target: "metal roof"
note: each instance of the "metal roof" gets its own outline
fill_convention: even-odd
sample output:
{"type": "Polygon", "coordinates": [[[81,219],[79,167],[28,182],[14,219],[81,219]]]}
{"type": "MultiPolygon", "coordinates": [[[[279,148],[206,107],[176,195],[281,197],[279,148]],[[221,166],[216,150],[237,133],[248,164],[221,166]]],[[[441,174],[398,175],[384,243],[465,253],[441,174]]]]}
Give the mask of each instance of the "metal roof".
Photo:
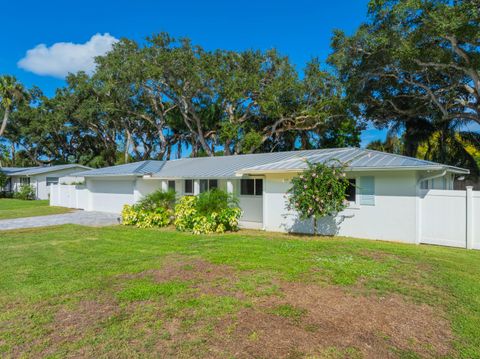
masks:
{"type": "Polygon", "coordinates": [[[256,174],[278,172],[300,171],[306,168],[306,161],[317,163],[327,163],[333,159],[347,164],[349,171],[374,170],[445,170],[456,173],[470,173],[465,169],[444,165],[429,161],[404,156],[365,149],[355,148],[339,148],[334,149],[306,150],[253,154],[211,157],[189,158],[165,161],[150,160],[103,168],[78,173],[75,175],[86,177],[111,176],[137,176],[150,175],[154,178],[171,179],[194,178],[234,178],[243,174],[256,174]]]}
{"type": "Polygon", "coordinates": [[[35,167],[0,167],[0,172],[7,174],[7,175],[11,175],[15,173],[21,172],[35,167]]]}
{"type": "Polygon", "coordinates": [[[58,171],[71,168],[78,168],[89,169],[91,168],[86,166],[75,164],[67,164],[63,165],[42,166],[34,167],[28,167],[24,168],[18,167],[1,167],[0,172],[6,173],[8,175],[13,176],[11,175],[20,176],[29,176],[46,173],[58,171]]]}
{"type": "Polygon", "coordinates": [[[160,171],[165,162],[166,161],[149,160],[137,162],[114,166],[90,170],[90,171],[81,172],[76,174],[77,176],[86,177],[109,176],[139,176],[154,173],[160,171]]]}
{"type": "Polygon", "coordinates": [[[272,172],[285,172],[302,170],[306,168],[306,160],[316,163],[326,163],[335,159],[348,165],[348,170],[406,170],[410,169],[423,170],[429,170],[446,169],[452,172],[463,173],[469,173],[468,170],[404,156],[357,148],[342,148],[336,149],[305,150],[256,154],[239,155],[216,157],[189,158],[167,161],[160,171],[153,174],[155,178],[232,178],[244,174],[256,174],[272,172]]]}
{"type": "Polygon", "coordinates": [[[339,149],[333,152],[314,151],[304,156],[299,156],[287,160],[274,162],[262,165],[252,166],[238,171],[238,174],[247,174],[296,171],[305,169],[307,166],[307,161],[314,163],[328,163],[329,161],[338,160],[346,165],[348,170],[353,171],[374,170],[446,170],[451,172],[468,174],[469,170],[405,156],[358,148],[349,148],[347,149],[339,149]]]}

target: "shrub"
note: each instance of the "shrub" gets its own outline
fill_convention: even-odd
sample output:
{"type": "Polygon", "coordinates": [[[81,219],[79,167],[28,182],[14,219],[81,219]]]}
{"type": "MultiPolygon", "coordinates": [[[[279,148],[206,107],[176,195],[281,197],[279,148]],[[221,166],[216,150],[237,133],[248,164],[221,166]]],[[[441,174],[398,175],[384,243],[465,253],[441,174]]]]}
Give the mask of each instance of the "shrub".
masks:
{"type": "Polygon", "coordinates": [[[346,208],[346,193],[349,183],[345,175],[345,165],[335,160],[331,165],[321,164],[322,163],[315,164],[307,162],[308,168],[298,176],[292,179],[292,186],[289,190],[289,209],[297,211],[302,219],[313,219],[314,232],[316,235],[317,229],[317,219],[322,217],[335,215],[339,212],[346,208]]]}
{"type": "Polygon", "coordinates": [[[14,193],[9,191],[1,191],[0,194],[0,198],[13,198],[14,193]]]}
{"type": "Polygon", "coordinates": [[[232,196],[222,191],[216,189],[201,194],[197,197],[191,196],[186,196],[180,199],[179,203],[175,207],[175,219],[174,223],[177,229],[183,231],[191,231],[196,234],[222,233],[226,231],[233,231],[238,230],[238,221],[242,213],[238,205],[238,200],[232,196]]]}
{"type": "Polygon", "coordinates": [[[35,198],[35,189],[30,185],[24,184],[22,185],[21,185],[18,191],[14,193],[13,197],[17,199],[26,200],[34,200],[35,198]]]}
{"type": "Polygon", "coordinates": [[[0,190],[4,190],[8,182],[8,177],[4,172],[0,172],[0,190]]]}
{"type": "Polygon", "coordinates": [[[197,196],[196,208],[199,213],[206,215],[216,212],[220,212],[225,209],[232,207],[238,207],[238,199],[232,195],[218,189],[214,189],[202,193],[197,196]]]}
{"type": "Polygon", "coordinates": [[[175,203],[175,191],[162,192],[160,189],[146,196],[139,201],[136,205],[139,209],[146,211],[153,211],[159,208],[169,209],[173,210],[175,203]]]}
{"type": "Polygon", "coordinates": [[[175,192],[173,191],[163,192],[159,190],[152,193],[146,196],[133,206],[125,205],[122,211],[122,223],[125,225],[134,225],[140,228],[165,227],[172,223],[173,217],[173,212],[175,200],[175,192]]]}
{"type": "Polygon", "coordinates": [[[197,215],[196,205],[198,198],[194,196],[183,196],[178,202],[175,207],[175,217],[174,224],[178,230],[183,231],[192,230],[194,223],[194,219],[197,215]]]}
{"type": "Polygon", "coordinates": [[[122,212],[122,224],[127,225],[134,225],[140,228],[144,228],[163,227],[168,226],[172,221],[173,216],[173,212],[171,209],[159,207],[154,209],[155,210],[147,211],[136,205],[131,206],[129,205],[124,205],[122,212]]]}

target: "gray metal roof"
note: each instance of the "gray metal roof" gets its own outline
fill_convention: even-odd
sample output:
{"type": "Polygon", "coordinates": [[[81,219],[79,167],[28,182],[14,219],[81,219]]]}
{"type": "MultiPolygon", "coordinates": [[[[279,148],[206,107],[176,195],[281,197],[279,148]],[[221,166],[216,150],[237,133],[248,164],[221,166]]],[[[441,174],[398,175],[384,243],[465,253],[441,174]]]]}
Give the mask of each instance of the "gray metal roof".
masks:
{"type": "Polygon", "coordinates": [[[293,171],[304,170],[307,166],[306,160],[313,163],[328,163],[329,161],[338,160],[347,165],[347,170],[353,171],[372,170],[446,170],[451,172],[468,174],[469,170],[405,156],[358,148],[350,148],[346,149],[338,149],[333,152],[315,151],[304,156],[299,156],[287,160],[249,167],[241,170],[238,174],[293,171]]]}
{"type": "Polygon", "coordinates": [[[67,164],[63,165],[42,166],[34,167],[28,167],[24,168],[16,167],[0,167],[0,171],[5,173],[10,176],[14,175],[17,176],[29,176],[58,171],[73,168],[78,168],[89,169],[91,168],[86,166],[75,164],[67,164]]]}
{"type": "Polygon", "coordinates": [[[345,149],[338,149],[333,152],[325,152],[322,150],[314,151],[304,156],[298,156],[287,160],[274,162],[262,165],[252,166],[241,170],[237,174],[296,171],[305,169],[307,166],[307,161],[314,163],[326,163],[337,160],[347,165],[347,170],[351,171],[374,170],[447,170],[452,172],[469,174],[468,170],[456,167],[410,157],[387,153],[372,150],[356,148],[347,148],[345,149]]]}
{"type": "Polygon", "coordinates": [[[335,159],[348,164],[348,170],[406,170],[410,169],[425,170],[445,169],[459,173],[469,173],[468,170],[404,156],[357,148],[342,148],[338,149],[303,150],[295,151],[215,157],[191,158],[167,161],[160,171],[155,173],[152,177],[163,178],[232,178],[241,174],[273,172],[298,171],[306,168],[306,160],[315,163],[326,163],[335,159]]]}
{"type": "Polygon", "coordinates": [[[90,171],[81,172],[76,174],[77,176],[86,177],[109,176],[139,176],[158,172],[162,167],[166,161],[149,160],[137,162],[114,166],[90,170],[90,171]]]}
{"type": "Polygon", "coordinates": [[[0,172],[4,173],[8,175],[12,175],[12,174],[24,171],[36,167],[0,167],[0,172]]]}
{"type": "Polygon", "coordinates": [[[233,178],[243,174],[258,174],[272,172],[280,172],[297,171],[305,169],[307,160],[314,163],[326,163],[335,160],[346,163],[349,171],[370,170],[446,170],[457,173],[469,173],[468,170],[404,156],[357,148],[341,148],[335,149],[307,150],[212,157],[188,158],[166,161],[149,160],[87,171],[78,173],[75,175],[86,177],[109,176],[137,176],[150,175],[155,178],[170,179],[195,178],[233,178]]]}

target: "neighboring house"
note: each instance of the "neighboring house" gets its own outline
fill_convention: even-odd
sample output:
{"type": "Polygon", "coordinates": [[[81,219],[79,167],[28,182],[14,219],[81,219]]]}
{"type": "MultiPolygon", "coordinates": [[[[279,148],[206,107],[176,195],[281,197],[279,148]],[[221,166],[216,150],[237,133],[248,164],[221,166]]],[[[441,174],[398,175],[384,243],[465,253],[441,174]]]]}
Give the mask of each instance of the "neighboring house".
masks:
{"type": "Polygon", "coordinates": [[[335,218],[327,218],[319,222],[320,231],[325,234],[336,234],[355,237],[415,242],[418,219],[417,209],[419,194],[422,189],[453,189],[454,176],[468,174],[468,170],[403,156],[356,148],[343,148],[240,155],[217,157],[191,158],[167,161],[146,161],[88,171],[77,174],[85,177],[86,187],[82,189],[88,198],[84,199],[84,210],[120,213],[124,205],[136,203],[140,198],[157,189],[174,189],[179,196],[197,194],[212,188],[220,188],[238,196],[243,213],[240,224],[244,227],[276,231],[312,233],[311,221],[300,221],[297,214],[286,209],[286,194],[291,185],[290,179],[306,168],[306,160],[316,163],[326,163],[334,159],[348,163],[347,175],[351,183],[348,195],[350,206],[335,218]]]}
{"type": "Polygon", "coordinates": [[[75,181],[77,177],[73,175],[79,172],[83,172],[91,168],[86,166],[74,164],[67,164],[65,165],[59,165],[32,167],[26,167],[22,168],[16,167],[0,167],[0,171],[6,174],[9,178],[7,185],[3,190],[9,192],[17,192],[22,184],[30,185],[35,189],[36,199],[48,199],[50,191],[49,188],[50,184],[58,184],[61,177],[63,182],[68,180],[75,181]]]}

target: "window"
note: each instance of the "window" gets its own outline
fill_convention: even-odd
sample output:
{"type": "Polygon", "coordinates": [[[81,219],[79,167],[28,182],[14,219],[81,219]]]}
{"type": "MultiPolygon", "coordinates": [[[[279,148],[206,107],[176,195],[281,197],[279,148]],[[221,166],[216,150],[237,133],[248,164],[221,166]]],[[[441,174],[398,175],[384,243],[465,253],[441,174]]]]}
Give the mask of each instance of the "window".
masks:
{"type": "Polygon", "coordinates": [[[256,179],[255,182],[255,195],[259,196],[263,195],[263,180],[261,179],[256,179]]]}
{"type": "Polygon", "coordinates": [[[57,177],[46,177],[46,185],[49,186],[52,184],[58,184],[59,180],[59,178],[57,177]]]}
{"type": "Polygon", "coordinates": [[[187,194],[193,194],[193,180],[189,179],[184,181],[184,193],[187,194]]]}
{"type": "Polygon", "coordinates": [[[241,179],[241,195],[252,195],[261,196],[263,193],[263,180],[261,179],[241,179]]]}
{"type": "Polygon", "coordinates": [[[200,193],[202,193],[213,189],[218,188],[218,180],[200,180],[200,193]]]}
{"type": "Polygon", "coordinates": [[[420,188],[425,190],[429,189],[429,185],[428,181],[421,181],[420,188]]]}
{"type": "Polygon", "coordinates": [[[347,187],[346,194],[346,200],[350,202],[356,202],[356,180],[354,179],[349,179],[349,186],[347,187]]]}
{"type": "Polygon", "coordinates": [[[208,180],[200,180],[200,193],[207,192],[208,190],[208,180]]]}
{"type": "Polygon", "coordinates": [[[20,177],[20,185],[30,185],[30,178],[28,177],[20,177]]]}
{"type": "Polygon", "coordinates": [[[374,206],[375,204],[375,184],[374,177],[372,176],[361,176],[360,179],[359,189],[360,195],[360,205],[365,205],[374,206]]]}
{"type": "Polygon", "coordinates": [[[168,181],[168,190],[171,191],[176,191],[175,181],[171,180],[172,181],[168,181]]]}
{"type": "Polygon", "coordinates": [[[218,180],[214,179],[213,180],[209,180],[209,190],[216,189],[218,188],[218,180]]]}

